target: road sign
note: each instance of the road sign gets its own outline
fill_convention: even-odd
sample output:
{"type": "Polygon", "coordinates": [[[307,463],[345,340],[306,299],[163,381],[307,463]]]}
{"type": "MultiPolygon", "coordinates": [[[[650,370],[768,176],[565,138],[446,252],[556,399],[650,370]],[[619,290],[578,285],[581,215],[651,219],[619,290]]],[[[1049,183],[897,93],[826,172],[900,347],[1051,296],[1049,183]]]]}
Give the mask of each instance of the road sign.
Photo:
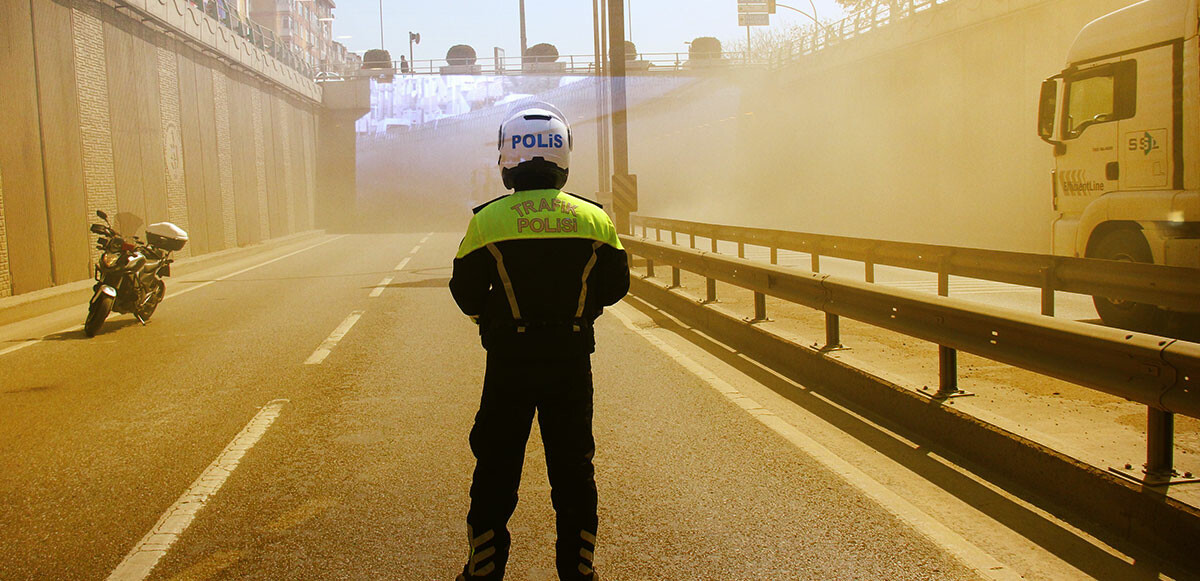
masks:
{"type": "Polygon", "coordinates": [[[756,13],[744,14],[738,14],[738,26],[769,26],[769,14],[765,13],[756,13]]]}
{"type": "Polygon", "coordinates": [[[759,3],[757,4],[738,4],[738,13],[768,13],[768,6],[764,3],[759,3]]]}

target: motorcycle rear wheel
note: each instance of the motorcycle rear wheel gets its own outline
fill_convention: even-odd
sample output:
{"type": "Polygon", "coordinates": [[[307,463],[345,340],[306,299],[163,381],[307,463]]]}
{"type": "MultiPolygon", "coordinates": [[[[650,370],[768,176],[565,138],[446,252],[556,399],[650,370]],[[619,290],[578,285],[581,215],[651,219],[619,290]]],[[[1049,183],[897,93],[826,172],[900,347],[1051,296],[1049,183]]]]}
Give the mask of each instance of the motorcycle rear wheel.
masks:
{"type": "Polygon", "coordinates": [[[103,324],[112,309],[114,298],[103,293],[96,301],[91,304],[84,326],[84,332],[89,337],[94,337],[103,324]]]}
{"type": "Polygon", "coordinates": [[[143,322],[148,321],[155,311],[158,305],[165,296],[165,284],[160,280],[156,280],[141,308],[139,309],[138,313],[143,322]]]}

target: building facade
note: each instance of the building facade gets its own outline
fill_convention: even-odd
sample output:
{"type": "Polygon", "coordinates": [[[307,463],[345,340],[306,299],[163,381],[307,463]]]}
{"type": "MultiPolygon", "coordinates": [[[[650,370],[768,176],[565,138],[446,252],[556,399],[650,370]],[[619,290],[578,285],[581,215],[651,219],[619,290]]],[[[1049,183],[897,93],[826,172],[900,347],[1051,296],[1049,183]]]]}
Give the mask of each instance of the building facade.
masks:
{"type": "Polygon", "coordinates": [[[238,0],[239,4],[247,4],[249,17],[261,25],[272,29],[279,39],[297,49],[308,64],[319,70],[330,70],[341,68],[346,59],[344,48],[338,50],[334,45],[332,34],[333,12],[336,7],[334,0],[238,0]]]}

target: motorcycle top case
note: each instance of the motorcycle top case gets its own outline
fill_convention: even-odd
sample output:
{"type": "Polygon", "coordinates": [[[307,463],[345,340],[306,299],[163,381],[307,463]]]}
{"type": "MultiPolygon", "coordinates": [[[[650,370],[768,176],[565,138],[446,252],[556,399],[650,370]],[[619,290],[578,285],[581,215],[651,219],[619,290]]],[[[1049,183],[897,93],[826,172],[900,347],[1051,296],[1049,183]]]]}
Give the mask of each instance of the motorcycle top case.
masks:
{"type": "Polygon", "coordinates": [[[177,226],[169,222],[161,222],[150,225],[146,229],[147,242],[154,247],[169,251],[177,251],[183,248],[188,239],[187,233],[177,226]]]}

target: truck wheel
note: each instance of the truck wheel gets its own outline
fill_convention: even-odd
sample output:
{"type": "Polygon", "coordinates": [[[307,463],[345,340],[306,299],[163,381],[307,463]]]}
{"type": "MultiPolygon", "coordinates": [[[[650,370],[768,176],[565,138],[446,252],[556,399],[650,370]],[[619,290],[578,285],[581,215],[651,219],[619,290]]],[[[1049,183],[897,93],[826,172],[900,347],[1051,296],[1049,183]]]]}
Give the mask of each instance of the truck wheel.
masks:
{"type": "MultiPolygon", "coordinates": [[[[1105,297],[1093,296],[1094,305],[1102,321],[1107,325],[1125,329],[1154,333],[1160,332],[1163,325],[1165,312],[1154,305],[1111,299],[1105,297]]],[[[1153,263],[1153,258],[1149,246],[1140,232],[1130,229],[1122,229],[1109,232],[1100,239],[1088,257],[1094,258],[1134,262],[1153,263]]]]}

